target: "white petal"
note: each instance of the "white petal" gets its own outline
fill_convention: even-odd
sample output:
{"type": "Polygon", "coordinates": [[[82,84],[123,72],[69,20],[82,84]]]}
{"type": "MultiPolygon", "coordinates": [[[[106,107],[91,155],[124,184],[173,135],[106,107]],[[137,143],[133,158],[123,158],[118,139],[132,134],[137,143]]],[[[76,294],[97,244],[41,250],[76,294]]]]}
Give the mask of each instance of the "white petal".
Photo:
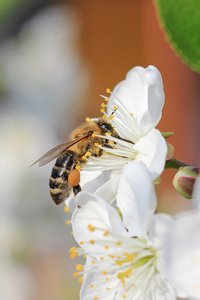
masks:
{"type": "Polygon", "coordinates": [[[200,176],[198,176],[195,183],[193,193],[193,205],[195,209],[200,211],[200,176]]]}
{"type": "Polygon", "coordinates": [[[153,243],[156,248],[160,248],[164,241],[171,225],[173,221],[172,217],[170,215],[159,213],[157,213],[152,216],[150,220],[148,230],[149,228],[149,237],[153,243]]]}
{"type": "Polygon", "coordinates": [[[144,164],[140,163],[133,162],[128,164],[124,169],[119,184],[117,196],[117,204],[121,211],[123,216],[123,222],[125,226],[129,231],[130,236],[140,236],[146,237],[147,231],[147,224],[150,218],[155,211],[156,207],[156,198],[155,194],[154,187],[151,177],[147,169],[144,164]]]}
{"type": "MultiPolygon", "coordinates": [[[[125,80],[121,82],[114,88],[113,93],[110,98],[112,102],[119,107],[120,103],[117,98],[121,100],[126,107],[130,113],[133,113],[135,118],[140,126],[144,127],[148,127],[148,130],[156,126],[159,121],[161,117],[165,97],[163,89],[163,84],[161,75],[157,68],[153,66],[149,66],[149,67],[145,69],[141,67],[136,67],[128,72],[125,80]]],[[[107,112],[111,113],[111,109],[107,112]]]]}
{"type": "Polygon", "coordinates": [[[110,235],[104,236],[105,231],[111,231],[116,234],[127,235],[127,232],[123,225],[119,215],[114,208],[110,206],[107,202],[96,196],[87,192],[80,192],[76,198],[76,205],[80,207],[75,210],[75,211],[72,217],[72,225],[74,236],[78,243],[82,241],[85,242],[81,246],[83,249],[90,253],[103,255],[103,253],[107,253],[103,245],[94,244],[90,244],[90,240],[105,240],[105,244],[107,239],[110,240],[110,235]],[[91,231],[87,228],[89,224],[96,228],[98,228],[93,231],[91,231]]]}
{"type": "Polygon", "coordinates": [[[109,180],[98,189],[95,193],[95,195],[100,197],[104,199],[104,200],[110,204],[112,204],[116,198],[118,183],[119,185],[120,175],[117,175],[115,176],[109,180]]]}
{"type": "Polygon", "coordinates": [[[142,138],[135,144],[134,149],[138,151],[139,154],[136,156],[135,160],[143,162],[147,167],[151,174],[153,180],[160,176],[160,175],[164,169],[166,156],[167,154],[167,146],[165,140],[157,129],[152,129],[147,135],[142,138]]]}
{"type": "MultiPolygon", "coordinates": [[[[115,287],[116,287],[119,282],[119,279],[117,279],[107,280],[106,279],[107,276],[103,275],[101,270],[98,271],[86,273],[84,275],[83,282],[80,293],[80,300],[84,300],[95,299],[96,296],[98,298],[96,299],[100,299],[109,300],[114,299],[115,295],[117,291],[115,287]]],[[[91,265],[91,261],[95,260],[94,259],[93,257],[89,256],[87,256],[86,267],[85,269],[87,270],[87,266],[91,265]]]]}
{"type": "Polygon", "coordinates": [[[176,288],[182,291],[187,297],[195,299],[200,299],[200,215],[197,213],[192,213],[185,216],[179,217],[173,224],[170,229],[165,245],[165,252],[166,268],[168,279],[174,286],[176,288]]]}

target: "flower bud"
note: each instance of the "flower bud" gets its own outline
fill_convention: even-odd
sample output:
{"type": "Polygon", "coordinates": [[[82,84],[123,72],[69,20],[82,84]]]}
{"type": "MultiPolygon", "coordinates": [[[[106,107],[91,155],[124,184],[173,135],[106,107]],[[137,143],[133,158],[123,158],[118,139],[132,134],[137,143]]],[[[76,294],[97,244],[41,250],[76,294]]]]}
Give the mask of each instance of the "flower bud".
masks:
{"type": "Polygon", "coordinates": [[[173,182],[173,184],[176,189],[180,194],[186,198],[191,199],[192,197],[193,189],[196,179],[200,173],[200,168],[190,167],[192,166],[188,166],[184,167],[181,167],[174,177],[173,182]]]}

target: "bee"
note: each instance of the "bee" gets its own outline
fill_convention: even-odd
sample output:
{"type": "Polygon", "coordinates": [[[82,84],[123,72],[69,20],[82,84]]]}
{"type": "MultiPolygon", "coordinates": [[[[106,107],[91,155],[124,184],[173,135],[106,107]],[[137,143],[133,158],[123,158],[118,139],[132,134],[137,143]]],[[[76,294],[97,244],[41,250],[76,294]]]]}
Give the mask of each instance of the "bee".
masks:
{"type": "Polygon", "coordinates": [[[86,122],[82,124],[72,132],[70,136],[70,140],[59,145],[50,150],[46,153],[40,158],[32,164],[33,165],[39,162],[39,166],[43,166],[51,161],[56,158],[57,159],[53,168],[51,174],[49,182],[49,189],[51,197],[57,206],[69,197],[72,190],[75,196],[81,191],[80,180],[80,174],[79,170],[87,161],[87,156],[99,157],[103,154],[104,150],[98,147],[97,145],[101,145],[105,147],[112,148],[112,147],[109,143],[108,139],[106,139],[106,134],[119,138],[118,134],[111,124],[106,121],[102,118],[97,119],[90,119],[86,122]],[[105,139],[97,136],[95,135],[101,135],[105,136],[105,139]]]}

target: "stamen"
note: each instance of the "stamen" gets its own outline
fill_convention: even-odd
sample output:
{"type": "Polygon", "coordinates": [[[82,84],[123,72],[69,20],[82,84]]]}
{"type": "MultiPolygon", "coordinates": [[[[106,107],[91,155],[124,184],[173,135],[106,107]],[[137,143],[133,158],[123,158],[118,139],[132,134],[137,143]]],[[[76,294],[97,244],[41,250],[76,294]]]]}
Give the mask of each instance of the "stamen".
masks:
{"type": "Polygon", "coordinates": [[[88,228],[90,231],[94,231],[95,229],[95,227],[94,227],[90,224],[89,223],[88,228]]]}
{"type": "Polygon", "coordinates": [[[83,271],[84,269],[83,265],[79,264],[76,266],[77,271],[83,271]]]}
{"type": "Polygon", "coordinates": [[[71,224],[71,220],[67,220],[64,222],[68,225],[71,224]]]}
{"type": "Polygon", "coordinates": [[[109,93],[107,94],[111,93],[110,89],[108,87],[106,90],[106,93],[109,93]]]}
{"type": "Polygon", "coordinates": [[[64,208],[65,212],[69,212],[70,211],[67,205],[66,204],[64,208]]]}
{"type": "Polygon", "coordinates": [[[84,282],[83,281],[83,276],[79,278],[78,281],[80,283],[84,282]]]}
{"type": "Polygon", "coordinates": [[[87,123],[91,123],[92,122],[91,118],[87,117],[85,118],[87,119],[85,119],[87,123]]]}
{"type": "Polygon", "coordinates": [[[75,168],[76,170],[80,170],[81,168],[78,164],[75,168]]]}

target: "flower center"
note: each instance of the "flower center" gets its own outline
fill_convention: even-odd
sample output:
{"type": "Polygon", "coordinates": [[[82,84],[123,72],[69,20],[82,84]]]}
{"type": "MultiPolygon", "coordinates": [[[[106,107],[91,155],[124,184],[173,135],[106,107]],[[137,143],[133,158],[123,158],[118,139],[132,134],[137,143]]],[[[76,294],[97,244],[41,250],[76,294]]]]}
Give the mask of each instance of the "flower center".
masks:
{"type": "MultiPolygon", "coordinates": [[[[85,265],[85,267],[77,265],[77,271],[74,276],[82,275],[84,273],[99,273],[101,277],[93,278],[90,288],[95,289],[97,300],[98,298],[98,286],[101,281],[105,288],[104,292],[108,297],[108,291],[113,290],[113,285],[115,285],[120,299],[126,298],[128,299],[141,292],[145,294],[148,289],[149,292],[149,287],[154,286],[155,277],[158,272],[156,265],[157,265],[157,251],[153,246],[149,245],[147,239],[135,238],[131,238],[127,236],[121,236],[113,233],[108,230],[104,231],[89,224],[88,228],[90,232],[102,231],[102,238],[81,242],[78,243],[84,248],[80,249],[72,248],[71,253],[72,259],[79,254],[88,254],[91,258],[90,262],[85,265]],[[88,246],[84,247],[84,245],[90,245],[90,251],[84,251],[84,249],[88,249],[88,246]],[[95,250],[97,246],[99,247],[98,252],[95,250]],[[101,257],[98,253],[102,253],[101,257]],[[95,247],[93,253],[93,247],[95,247]]],[[[102,291],[100,292],[102,296],[102,291]]]]}

